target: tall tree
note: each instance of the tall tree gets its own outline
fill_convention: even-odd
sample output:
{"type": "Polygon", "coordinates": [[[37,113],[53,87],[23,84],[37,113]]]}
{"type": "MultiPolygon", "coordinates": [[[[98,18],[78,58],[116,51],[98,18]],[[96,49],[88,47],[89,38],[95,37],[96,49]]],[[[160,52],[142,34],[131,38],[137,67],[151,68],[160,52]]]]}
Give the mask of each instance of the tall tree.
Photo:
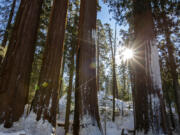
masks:
{"type": "Polygon", "coordinates": [[[41,9],[42,4],[43,0],[21,0],[21,2],[19,10],[16,19],[9,45],[6,56],[4,60],[2,65],[2,69],[0,73],[0,103],[1,101],[0,108],[0,123],[4,122],[4,126],[8,128],[12,126],[13,122],[17,121],[20,118],[24,111],[24,107],[27,102],[28,96],[30,77],[31,69],[33,60],[33,56],[35,48],[36,37],[38,28],[39,21],[41,9]]]}
{"type": "Polygon", "coordinates": [[[178,78],[177,67],[175,55],[175,48],[173,42],[171,41],[171,37],[172,33],[171,29],[173,26],[171,25],[175,25],[175,24],[172,19],[168,18],[168,14],[166,10],[166,6],[167,2],[165,0],[161,0],[163,1],[160,1],[160,3],[162,11],[161,15],[163,21],[163,25],[162,23],[160,30],[161,28],[165,36],[167,52],[168,52],[168,57],[167,62],[169,66],[168,70],[169,68],[171,75],[173,81],[172,81],[175,98],[175,101],[178,114],[179,118],[179,123],[180,121],[180,87],[178,82],[178,78]]]}
{"type": "Polygon", "coordinates": [[[97,52],[96,57],[97,55],[97,89],[102,90],[106,89],[105,88],[105,86],[103,84],[105,83],[107,76],[106,77],[104,69],[109,67],[110,63],[109,65],[109,58],[107,54],[108,54],[109,50],[110,50],[106,40],[106,35],[104,26],[99,19],[98,21],[97,19],[97,44],[96,48],[97,52]]]}
{"type": "MultiPolygon", "coordinates": [[[[96,80],[96,48],[95,50],[96,27],[97,1],[95,0],[81,0],[80,12],[79,33],[79,39],[78,58],[77,67],[79,67],[77,74],[78,80],[78,87],[76,87],[76,91],[79,97],[78,98],[80,99],[74,99],[76,100],[75,111],[74,117],[79,117],[80,119],[75,118],[74,125],[74,133],[75,135],[79,134],[77,129],[79,129],[79,122],[80,120],[82,126],[81,133],[84,134],[91,134],[95,135],[98,134],[102,134],[98,109],[97,93],[96,80]],[[90,128],[92,132],[87,131],[88,128],[90,128]],[[81,113],[77,114],[78,113],[77,109],[79,109],[81,113]]],[[[77,98],[76,95],[75,93],[75,98],[77,98]]]]}
{"type": "Polygon", "coordinates": [[[44,0],[42,7],[42,12],[41,12],[39,28],[36,43],[36,47],[34,56],[34,60],[32,66],[31,78],[29,90],[29,94],[28,99],[29,103],[31,103],[36,91],[38,88],[38,81],[41,68],[43,56],[44,48],[46,40],[47,33],[49,21],[49,18],[52,6],[51,4],[51,0],[44,0]]]}
{"type": "Polygon", "coordinates": [[[52,9],[51,14],[47,37],[43,59],[38,85],[39,87],[32,102],[31,111],[32,112],[34,112],[37,116],[36,120],[38,121],[41,119],[47,120],[53,127],[56,127],[56,117],[58,105],[60,77],[60,73],[61,69],[63,52],[64,44],[63,46],[65,29],[66,20],[67,8],[68,4],[68,0],[54,0],[52,9]]]}
{"type": "MultiPolygon", "coordinates": [[[[3,48],[1,49],[4,49],[7,43],[8,39],[11,26],[11,24],[13,17],[16,4],[16,0],[13,0],[12,7],[11,5],[11,10],[9,16],[8,21],[4,35],[4,37],[1,45],[3,48]]],[[[0,59],[0,64],[2,61],[3,57],[1,54],[0,59]]]]}
{"type": "Polygon", "coordinates": [[[133,47],[135,50],[135,57],[136,57],[133,63],[134,68],[133,68],[135,76],[135,84],[134,88],[135,92],[134,97],[135,95],[135,130],[138,132],[142,132],[146,133],[151,132],[154,134],[167,133],[167,123],[166,119],[165,108],[163,99],[163,95],[161,83],[160,71],[159,66],[159,62],[157,48],[154,43],[154,39],[153,28],[154,27],[153,22],[152,16],[151,5],[150,1],[144,0],[135,0],[133,1],[133,5],[134,25],[135,39],[133,47]],[[141,79],[138,78],[141,77],[141,79]]]}
{"type": "MultiPolygon", "coordinates": [[[[112,84],[113,100],[113,111],[112,120],[115,121],[115,98],[118,97],[117,86],[116,74],[116,70],[115,67],[116,69],[115,56],[116,44],[113,45],[112,29],[110,28],[109,24],[106,24],[107,34],[108,36],[107,37],[109,40],[110,47],[111,53],[111,60],[112,64],[111,62],[112,68],[112,84]]],[[[115,35],[116,37],[116,34],[115,35]]]]}
{"type": "Polygon", "coordinates": [[[75,66],[74,67],[75,55],[77,46],[77,42],[78,26],[78,22],[79,18],[78,14],[79,8],[79,2],[80,1],[76,0],[75,3],[72,3],[69,10],[70,14],[70,18],[67,25],[68,28],[66,29],[70,30],[69,32],[70,36],[70,40],[71,48],[70,46],[71,50],[68,52],[70,52],[70,56],[69,61],[70,59],[69,68],[69,83],[67,95],[66,114],[65,117],[65,134],[67,134],[69,129],[69,120],[71,105],[72,100],[71,102],[71,100],[73,85],[74,68],[75,66]],[[74,15],[71,13],[75,13],[74,15]],[[74,10],[72,9],[75,8],[74,10]]]}

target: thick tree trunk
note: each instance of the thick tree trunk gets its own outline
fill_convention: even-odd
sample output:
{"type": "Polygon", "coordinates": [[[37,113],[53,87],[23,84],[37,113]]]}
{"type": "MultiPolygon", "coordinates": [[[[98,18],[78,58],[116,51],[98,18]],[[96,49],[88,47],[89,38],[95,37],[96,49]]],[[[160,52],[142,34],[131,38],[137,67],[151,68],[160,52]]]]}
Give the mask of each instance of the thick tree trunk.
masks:
{"type": "Polygon", "coordinates": [[[38,28],[39,21],[41,9],[42,4],[43,0],[22,0],[20,6],[16,19],[9,45],[7,53],[2,65],[2,69],[0,75],[0,103],[1,101],[0,108],[0,123],[4,122],[4,126],[7,127],[11,127],[13,122],[18,121],[24,111],[24,107],[27,102],[29,89],[30,75],[32,67],[33,57],[34,52],[35,48],[36,37],[38,28]]]}
{"type": "Polygon", "coordinates": [[[69,84],[67,96],[66,112],[65,121],[65,134],[67,134],[69,129],[69,118],[70,114],[71,102],[72,88],[73,82],[74,68],[74,62],[75,48],[75,44],[71,44],[73,45],[71,53],[71,62],[69,70],[69,84]]]}
{"type": "MultiPolygon", "coordinates": [[[[5,31],[3,40],[1,45],[3,50],[4,50],[5,47],[7,43],[8,39],[11,26],[12,18],[13,20],[14,11],[16,4],[16,0],[13,0],[12,6],[11,9],[8,20],[8,22],[6,27],[6,31],[5,31]]],[[[2,62],[3,58],[4,57],[0,55],[0,65],[2,62]]]]}
{"type": "Polygon", "coordinates": [[[145,0],[135,0],[133,1],[134,11],[134,25],[135,37],[134,46],[133,46],[136,51],[135,54],[136,54],[136,58],[133,63],[135,76],[135,112],[135,128],[136,132],[140,132],[156,134],[167,133],[167,125],[165,107],[163,99],[163,95],[161,83],[160,70],[159,65],[158,52],[156,46],[154,45],[153,38],[153,24],[150,1],[145,0]]]}
{"type": "Polygon", "coordinates": [[[65,29],[66,19],[68,0],[54,0],[52,9],[51,13],[50,22],[48,30],[47,39],[45,47],[45,53],[44,51],[43,61],[40,74],[38,85],[39,85],[39,89],[36,93],[32,103],[31,109],[31,113],[34,113],[33,112],[37,115],[37,119],[35,120],[39,121],[41,119],[47,120],[53,127],[56,127],[56,119],[58,106],[60,78],[60,74],[62,62],[63,52],[64,44],[63,46],[65,29]]]}
{"type": "MultiPolygon", "coordinates": [[[[80,110],[80,120],[82,128],[80,134],[87,134],[85,135],[91,134],[95,135],[97,134],[101,134],[101,128],[99,115],[98,108],[97,92],[96,81],[96,52],[95,48],[96,28],[96,11],[97,1],[95,0],[81,0],[80,14],[79,33],[79,60],[77,64],[78,64],[79,68],[79,72],[78,76],[79,76],[78,80],[79,86],[77,89],[79,89],[80,100],[79,104],[80,110]]],[[[77,106],[75,106],[75,116],[79,114],[77,114],[77,106]]],[[[73,124],[77,126],[76,122],[73,124]]]]}

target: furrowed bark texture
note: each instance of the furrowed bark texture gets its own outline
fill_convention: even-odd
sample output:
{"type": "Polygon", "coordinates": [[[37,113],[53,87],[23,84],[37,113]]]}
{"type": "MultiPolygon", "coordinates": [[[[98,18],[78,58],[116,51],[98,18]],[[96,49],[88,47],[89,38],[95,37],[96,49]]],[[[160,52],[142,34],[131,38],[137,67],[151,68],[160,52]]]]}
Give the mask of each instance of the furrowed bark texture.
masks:
{"type": "Polygon", "coordinates": [[[29,87],[31,68],[32,68],[33,56],[35,48],[36,37],[38,28],[41,9],[42,4],[43,0],[22,0],[20,6],[16,19],[9,45],[6,56],[2,64],[2,68],[0,74],[0,103],[1,101],[0,108],[0,123],[4,122],[4,126],[7,127],[11,127],[13,122],[18,121],[24,111],[24,107],[27,102],[28,95],[29,91],[29,87]]]}
{"type": "Polygon", "coordinates": [[[68,4],[68,0],[54,0],[54,1],[51,13],[50,22],[48,30],[47,39],[45,47],[45,52],[43,58],[43,63],[41,69],[39,80],[39,90],[37,90],[36,94],[33,100],[31,110],[37,114],[37,121],[41,119],[48,120],[55,128],[56,124],[56,116],[58,108],[58,103],[60,80],[60,73],[61,69],[64,45],[63,46],[66,21],[67,8],[68,4]]]}
{"type": "Polygon", "coordinates": [[[133,46],[135,50],[135,59],[133,63],[133,67],[135,79],[134,92],[134,96],[135,103],[134,101],[135,109],[135,130],[138,132],[145,132],[143,133],[153,132],[153,134],[156,134],[167,133],[167,125],[165,109],[162,90],[159,65],[158,52],[156,47],[154,43],[153,27],[153,21],[152,17],[150,1],[144,0],[133,0],[134,14],[134,25],[135,37],[134,46],[133,46]]]}
{"type": "MultiPolygon", "coordinates": [[[[79,33],[79,48],[78,52],[79,58],[78,64],[79,68],[78,79],[79,87],[78,87],[80,95],[80,100],[79,104],[80,110],[80,123],[82,127],[82,131],[85,126],[97,128],[98,131],[94,134],[102,132],[101,131],[100,120],[99,116],[98,107],[97,93],[96,82],[96,51],[95,47],[96,33],[96,11],[97,1],[95,0],[81,0],[80,14],[79,33]],[[84,119],[88,118],[88,120],[87,121],[84,119]]],[[[75,108],[75,113],[77,113],[77,108],[75,108]]]]}

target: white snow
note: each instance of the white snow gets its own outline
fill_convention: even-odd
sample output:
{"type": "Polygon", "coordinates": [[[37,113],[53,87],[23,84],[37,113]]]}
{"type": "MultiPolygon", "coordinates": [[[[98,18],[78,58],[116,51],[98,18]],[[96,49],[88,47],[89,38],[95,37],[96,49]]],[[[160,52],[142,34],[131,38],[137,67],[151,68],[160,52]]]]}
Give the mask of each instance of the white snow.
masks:
{"type": "Polygon", "coordinates": [[[96,121],[89,115],[87,114],[85,115],[84,115],[82,119],[80,124],[84,126],[82,127],[81,125],[80,134],[81,135],[102,135],[102,134],[99,129],[97,125],[98,124],[94,122],[96,121]]]}
{"type": "Polygon", "coordinates": [[[12,128],[7,129],[5,128],[1,125],[0,128],[0,135],[53,135],[51,134],[53,130],[53,129],[52,125],[47,121],[42,120],[36,121],[36,114],[32,112],[28,115],[27,119],[24,114],[21,119],[17,122],[14,123],[12,128]]]}
{"type": "Polygon", "coordinates": [[[98,94],[98,99],[100,114],[102,127],[103,129],[103,133],[106,133],[106,135],[120,135],[122,131],[122,129],[124,129],[124,133],[131,134],[127,131],[133,131],[134,129],[134,120],[133,115],[132,102],[125,102],[121,100],[117,99],[115,99],[115,103],[116,109],[115,107],[116,113],[116,115],[115,122],[112,122],[112,108],[113,104],[112,101],[113,97],[111,96],[107,96],[104,91],[100,91],[98,94]]]}
{"type": "MultiPolygon", "coordinates": [[[[112,122],[112,101],[113,97],[111,96],[106,96],[105,92],[103,91],[99,91],[98,96],[98,101],[100,113],[101,123],[104,134],[106,131],[106,135],[120,135],[122,131],[122,129],[124,129],[124,133],[126,133],[129,135],[128,131],[133,130],[134,128],[133,112],[132,107],[132,103],[130,102],[125,102],[121,100],[117,99],[115,100],[116,102],[116,118],[115,122],[112,122]],[[122,111],[124,115],[122,117],[122,111]],[[106,128],[105,125],[105,121],[106,123],[106,128]]],[[[27,118],[26,118],[24,114],[20,121],[14,123],[13,127],[9,129],[3,128],[2,124],[0,127],[0,135],[22,135],[20,134],[29,135],[51,135],[53,130],[53,128],[51,124],[47,121],[45,121],[41,120],[37,122],[36,119],[36,114],[35,114],[31,112],[27,118]]],[[[81,124],[85,125],[85,128],[81,128],[80,133],[82,135],[100,135],[102,134],[97,127],[97,123],[91,124],[93,120],[87,115],[86,115],[81,123],[81,124]]],[[[60,123],[64,123],[65,118],[66,100],[66,95],[65,95],[60,99],[59,104],[59,111],[58,122],[60,123]]],[[[56,130],[56,134],[59,135],[64,135],[64,129],[63,127],[59,127],[57,126],[56,130]]],[[[69,134],[72,134],[73,113],[71,113],[70,118],[70,123],[69,134]]],[[[72,93],[72,101],[74,101],[74,93],[72,93]]]]}
{"type": "Polygon", "coordinates": [[[25,118],[24,123],[24,129],[26,133],[26,135],[51,135],[51,134],[53,131],[53,127],[46,119],[45,121],[43,120],[36,121],[36,114],[32,112],[27,116],[29,117],[25,118]]]}

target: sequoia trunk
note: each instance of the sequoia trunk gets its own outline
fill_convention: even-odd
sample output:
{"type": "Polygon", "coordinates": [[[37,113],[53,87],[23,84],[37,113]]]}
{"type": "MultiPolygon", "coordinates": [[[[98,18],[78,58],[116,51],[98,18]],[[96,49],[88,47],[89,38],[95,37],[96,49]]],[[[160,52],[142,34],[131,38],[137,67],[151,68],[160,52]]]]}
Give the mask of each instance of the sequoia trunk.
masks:
{"type": "MultiPolygon", "coordinates": [[[[79,58],[78,64],[79,68],[78,79],[78,88],[75,89],[79,89],[80,97],[79,107],[82,107],[78,110],[82,111],[80,113],[80,121],[82,126],[81,133],[82,134],[91,134],[95,135],[97,134],[101,134],[101,130],[99,114],[98,109],[97,91],[96,82],[96,51],[95,47],[96,29],[96,11],[97,1],[95,0],[81,0],[80,14],[79,33],[79,48],[78,52],[79,58]],[[91,130],[91,132],[88,131],[89,127],[91,130]]],[[[77,107],[75,104],[75,116],[79,114],[77,114],[77,107]]],[[[77,127],[77,123],[73,123],[76,125],[77,127]]],[[[75,91],[78,92],[78,90],[75,91]]],[[[78,102],[75,103],[78,104],[78,102]]]]}
{"type": "Polygon", "coordinates": [[[0,103],[1,101],[0,108],[0,123],[4,122],[4,126],[7,127],[11,127],[13,122],[18,121],[24,111],[24,107],[27,102],[27,101],[29,90],[30,75],[32,67],[33,57],[34,52],[35,48],[36,37],[38,28],[39,21],[41,9],[42,4],[43,0],[22,0],[20,6],[16,19],[9,45],[6,56],[2,64],[2,68],[0,74],[0,103]]]}
{"type": "Polygon", "coordinates": [[[144,0],[133,0],[134,14],[134,23],[135,39],[133,49],[134,47],[135,53],[135,59],[133,63],[134,73],[135,77],[134,94],[135,98],[135,128],[136,132],[142,132],[147,133],[152,132],[152,134],[156,134],[167,133],[167,125],[164,101],[163,100],[163,94],[162,90],[160,72],[158,54],[157,47],[156,47],[154,42],[153,27],[153,22],[151,10],[151,6],[150,1],[144,0]]]}
{"type": "Polygon", "coordinates": [[[64,38],[66,19],[68,0],[54,0],[54,1],[51,13],[50,22],[48,30],[47,38],[45,48],[41,70],[38,84],[39,88],[36,93],[32,103],[31,112],[31,113],[34,112],[37,116],[37,121],[41,119],[48,120],[48,121],[54,128],[56,125],[56,119],[58,107],[59,92],[60,84],[60,74],[62,63],[63,51],[64,47],[63,42],[64,42],[64,38]]]}

